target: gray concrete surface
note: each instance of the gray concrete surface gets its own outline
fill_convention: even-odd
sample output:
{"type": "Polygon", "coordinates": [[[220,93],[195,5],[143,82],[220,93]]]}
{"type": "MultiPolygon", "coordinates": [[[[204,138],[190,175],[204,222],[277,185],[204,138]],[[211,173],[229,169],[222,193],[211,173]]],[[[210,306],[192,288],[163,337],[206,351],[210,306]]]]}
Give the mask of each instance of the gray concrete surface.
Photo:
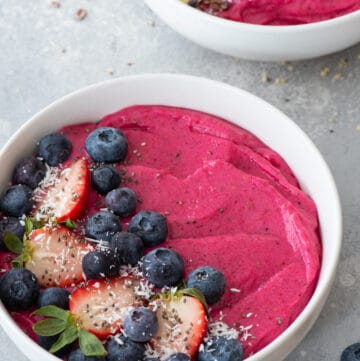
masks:
{"type": "MultiPolygon", "coordinates": [[[[342,199],[344,214],[344,243],[340,265],[334,287],[321,315],[316,324],[301,345],[288,357],[286,361],[336,361],[345,346],[360,339],[360,241],[360,163],[360,45],[337,54],[314,60],[287,64],[250,62],[214,53],[191,43],[172,31],[151,13],[141,0],[59,0],[62,5],[58,8],[51,7],[49,0],[0,0],[0,147],[4,144],[10,135],[33,114],[54,100],[78,88],[113,77],[148,72],[169,72],[193,74],[223,81],[249,91],[263,98],[279,108],[292,118],[309,135],[319,148],[333,170],[342,199]],[[81,21],[74,20],[74,15],[79,8],[85,8],[89,14],[81,21]],[[265,71],[271,80],[263,82],[265,71]]],[[[1,329],[0,334],[1,361],[27,361],[26,357],[18,351],[1,329]]]]}

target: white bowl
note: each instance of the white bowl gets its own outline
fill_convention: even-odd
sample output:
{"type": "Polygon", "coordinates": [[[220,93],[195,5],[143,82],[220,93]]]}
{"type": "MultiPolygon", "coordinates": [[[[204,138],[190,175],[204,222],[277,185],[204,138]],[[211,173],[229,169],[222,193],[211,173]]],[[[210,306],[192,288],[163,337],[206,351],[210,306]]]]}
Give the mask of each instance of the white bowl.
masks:
{"type": "Polygon", "coordinates": [[[167,24],[182,35],[198,44],[221,53],[251,60],[271,61],[297,60],[317,57],[335,52],[351,46],[360,41],[360,10],[349,14],[325,21],[302,25],[280,26],[257,25],[238,22],[216,17],[193,8],[179,0],[145,0],[149,7],[167,24]]]}
{"type": "MultiPolygon", "coordinates": [[[[281,112],[264,101],[246,92],[219,82],[183,75],[156,74],[126,77],[94,85],[71,94],[50,105],[26,122],[11,138],[0,153],[0,163],[2,167],[0,178],[0,191],[5,189],[15,163],[22,157],[31,154],[38,139],[47,133],[66,125],[87,121],[96,121],[105,115],[131,105],[140,104],[155,104],[176,106],[189,108],[210,113],[226,119],[250,131],[283,156],[298,177],[302,187],[314,200],[318,209],[323,248],[321,272],[315,292],[308,304],[299,316],[287,330],[262,350],[247,359],[249,361],[281,361],[295,348],[308,331],[321,311],[330,290],[334,278],[341,245],[342,227],[341,208],[336,187],[332,176],[324,160],[315,146],[296,124],[281,112]]],[[[0,302],[0,324],[21,351],[32,361],[54,361],[57,359],[41,348],[20,330],[0,302]]]]}

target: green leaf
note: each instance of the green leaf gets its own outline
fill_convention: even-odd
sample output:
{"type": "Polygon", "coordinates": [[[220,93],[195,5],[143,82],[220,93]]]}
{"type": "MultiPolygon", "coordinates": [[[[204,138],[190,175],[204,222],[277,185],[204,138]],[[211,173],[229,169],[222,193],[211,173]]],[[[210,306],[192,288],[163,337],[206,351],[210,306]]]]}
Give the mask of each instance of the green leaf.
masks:
{"type": "Polygon", "coordinates": [[[33,228],[33,223],[31,218],[26,218],[25,221],[25,234],[28,235],[32,232],[33,228]]]}
{"type": "Polygon", "coordinates": [[[39,309],[34,311],[32,314],[36,315],[40,315],[57,319],[69,322],[70,318],[70,312],[53,305],[50,305],[42,307],[39,309]]]}
{"type": "Polygon", "coordinates": [[[54,318],[48,318],[50,319],[45,319],[40,321],[35,324],[34,323],[33,329],[36,334],[43,336],[53,336],[58,334],[65,330],[67,326],[67,322],[63,320],[54,318]]]}
{"type": "Polygon", "coordinates": [[[176,286],[178,290],[184,289],[186,288],[186,284],[184,280],[182,279],[176,286]]]}
{"type": "Polygon", "coordinates": [[[10,233],[5,233],[4,238],[4,242],[7,248],[12,252],[17,254],[21,254],[23,251],[24,245],[22,241],[14,234],[10,233]]]}
{"type": "Polygon", "coordinates": [[[60,222],[58,223],[64,225],[68,228],[71,229],[75,229],[77,225],[76,222],[75,222],[70,219],[66,219],[68,220],[60,222]]]}
{"type": "Polygon", "coordinates": [[[79,333],[79,345],[82,351],[86,356],[101,357],[106,355],[106,351],[103,345],[99,339],[94,335],[84,330],[80,330],[79,333]]]}
{"type": "Polygon", "coordinates": [[[11,264],[13,268],[23,268],[24,266],[24,256],[25,255],[21,254],[12,261],[11,264]]]}
{"type": "Polygon", "coordinates": [[[193,297],[199,299],[199,300],[202,304],[207,312],[208,312],[208,306],[206,302],[206,300],[202,292],[195,288],[186,288],[181,290],[180,289],[179,293],[185,295],[193,297]]]}
{"type": "Polygon", "coordinates": [[[61,334],[58,339],[52,346],[49,351],[50,353],[54,353],[58,351],[67,345],[72,344],[78,337],[78,330],[73,326],[68,326],[61,334]]]}

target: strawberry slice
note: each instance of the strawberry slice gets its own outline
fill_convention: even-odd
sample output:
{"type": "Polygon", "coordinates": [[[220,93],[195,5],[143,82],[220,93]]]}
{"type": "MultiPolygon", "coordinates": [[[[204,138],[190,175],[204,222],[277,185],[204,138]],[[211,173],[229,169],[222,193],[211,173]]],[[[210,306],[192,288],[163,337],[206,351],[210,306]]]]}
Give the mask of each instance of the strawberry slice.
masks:
{"type": "Polygon", "coordinates": [[[159,328],[151,343],[152,347],[161,358],[176,352],[181,352],[187,354],[191,357],[195,356],[204,338],[207,331],[207,318],[206,311],[200,300],[194,297],[183,295],[179,292],[163,299],[158,304],[157,315],[159,323],[159,328]]]}
{"type": "Polygon", "coordinates": [[[64,226],[46,226],[32,231],[24,245],[25,255],[24,253],[25,268],[31,271],[36,275],[41,287],[50,287],[55,286],[66,287],[71,286],[84,280],[82,269],[82,258],[89,252],[95,249],[90,243],[82,242],[79,236],[64,226]]]}
{"type": "Polygon", "coordinates": [[[77,159],[68,167],[63,169],[57,168],[51,168],[44,182],[34,191],[35,199],[37,203],[35,217],[40,218],[55,218],[58,223],[68,219],[75,220],[81,216],[85,209],[90,186],[90,173],[88,169],[88,163],[86,159],[77,159]]]}
{"type": "Polygon", "coordinates": [[[115,334],[121,329],[124,320],[130,308],[134,307],[136,299],[135,287],[138,283],[138,281],[128,277],[119,277],[108,280],[92,280],[86,285],[75,290],[72,294],[70,300],[70,311],[82,328],[102,339],[115,334]]]}

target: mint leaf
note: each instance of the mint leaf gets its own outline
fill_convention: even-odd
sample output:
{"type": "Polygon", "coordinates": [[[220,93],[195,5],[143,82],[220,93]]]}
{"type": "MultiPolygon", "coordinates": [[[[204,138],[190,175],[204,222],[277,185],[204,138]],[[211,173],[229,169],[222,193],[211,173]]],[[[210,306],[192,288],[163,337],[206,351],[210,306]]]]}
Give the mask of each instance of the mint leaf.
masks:
{"type": "Polygon", "coordinates": [[[66,321],[69,323],[70,317],[70,312],[53,305],[50,305],[42,307],[41,308],[33,312],[32,314],[46,316],[46,317],[50,317],[61,320],[66,321]]]}
{"type": "Polygon", "coordinates": [[[208,312],[208,306],[206,302],[206,300],[202,292],[195,288],[186,288],[181,290],[180,289],[179,293],[185,295],[193,297],[199,299],[199,300],[202,304],[207,312],[208,312]]]}
{"type": "Polygon", "coordinates": [[[68,228],[71,229],[75,229],[77,225],[76,222],[72,221],[71,219],[67,219],[66,221],[59,222],[59,224],[64,225],[68,228]]]}
{"type": "Polygon", "coordinates": [[[49,351],[50,353],[54,353],[58,351],[67,345],[68,345],[74,342],[78,337],[78,330],[73,326],[68,326],[61,334],[58,339],[52,346],[49,351]]]}
{"type": "Polygon", "coordinates": [[[33,224],[31,218],[26,218],[25,221],[25,234],[28,235],[32,232],[33,228],[33,224]]]}
{"type": "Polygon", "coordinates": [[[11,264],[13,268],[23,268],[24,266],[24,256],[25,255],[21,254],[12,261],[11,264]]]}
{"type": "Polygon", "coordinates": [[[10,251],[17,254],[21,254],[23,251],[24,245],[22,241],[14,234],[10,233],[5,233],[3,239],[6,246],[10,251]]]}
{"type": "Polygon", "coordinates": [[[87,356],[99,357],[104,356],[107,354],[105,349],[103,345],[99,339],[94,335],[84,330],[80,330],[79,333],[79,345],[83,353],[87,356]]]}
{"type": "Polygon", "coordinates": [[[53,336],[58,334],[65,330],[67,326],[67,322],[63,320],[54,318],[50,318],[48,319],[42,320],[33,325],[33,329],[35,333],[41,336],[53,336]]]}

